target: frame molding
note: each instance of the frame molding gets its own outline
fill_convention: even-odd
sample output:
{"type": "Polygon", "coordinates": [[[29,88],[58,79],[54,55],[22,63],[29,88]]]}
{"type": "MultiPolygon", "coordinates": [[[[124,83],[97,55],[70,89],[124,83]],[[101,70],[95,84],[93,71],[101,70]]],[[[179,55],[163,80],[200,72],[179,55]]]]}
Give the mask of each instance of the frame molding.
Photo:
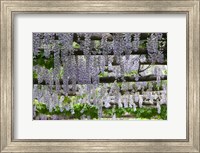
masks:
{"type": "Polygon", "coordinates": [[[78,1],[68,0],[64,1],[56,0],[43,1],[27,0],[23,1],[7,0],[0,0],[1,4],[1,40],[0,47],[1,45],[0,54],[0,89],[1,93],[0,98],[1,102],[0,106],[1,108],[0,119],[1,123],[0,128],[0,141],[1,147],[0,152],[78,152],[200,152],[200,140],[199,126],[200,122],[199,117],[200,114],[199,109],[199,88],[200,68],[199,57],[200,53],[199,48],[199,15],[200,11],[199,6],[199,0],[187,0],[183,1],[175,0],[168,1],[162,0],[163,1],[149,0],[145,1],[133,0],[120,1],[116,0],[112,1],[104,1],[92,0],[78,1]],[[13,33],[13,18],[16,13],[94,13],[155,13],[159,14],[166,13],[175,14],[182,13],[187,14],[187,92],[187,138],[185,141],[181,140],[114,140],[68,140],[64,141],[56,140],[13,140],[13,103],[14,99],[13,78],[13,42],[14,38],[13,33]]]}

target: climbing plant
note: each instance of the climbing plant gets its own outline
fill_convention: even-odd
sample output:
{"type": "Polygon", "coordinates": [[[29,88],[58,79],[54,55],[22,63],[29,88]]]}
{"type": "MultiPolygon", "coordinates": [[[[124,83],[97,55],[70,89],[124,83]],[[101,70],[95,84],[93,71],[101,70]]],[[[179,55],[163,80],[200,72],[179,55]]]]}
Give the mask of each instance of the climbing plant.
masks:
{"type": "Polygon", "coordinates": [[[167,119],[167,33],[33,33],[33,119],[47,120],[64,119],[167,119]]]}

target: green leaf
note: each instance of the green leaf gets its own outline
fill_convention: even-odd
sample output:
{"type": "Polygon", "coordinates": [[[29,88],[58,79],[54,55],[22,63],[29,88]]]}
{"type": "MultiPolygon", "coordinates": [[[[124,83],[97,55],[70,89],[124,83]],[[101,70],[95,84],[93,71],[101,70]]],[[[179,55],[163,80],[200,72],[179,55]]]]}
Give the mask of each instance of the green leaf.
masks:
{"type": "Polygon", "coordinates": [[[77,42],[73,42],[72,46],[74,47],[72,48],[79,49],[80,47],[80,46],[77,42]]]}
{"type": "Polygon", "coordinates": [[[108,76],[108,72],[104,72],[103,74],[102,72],[97,76],[102,77],[107,77],[108,76]]]}

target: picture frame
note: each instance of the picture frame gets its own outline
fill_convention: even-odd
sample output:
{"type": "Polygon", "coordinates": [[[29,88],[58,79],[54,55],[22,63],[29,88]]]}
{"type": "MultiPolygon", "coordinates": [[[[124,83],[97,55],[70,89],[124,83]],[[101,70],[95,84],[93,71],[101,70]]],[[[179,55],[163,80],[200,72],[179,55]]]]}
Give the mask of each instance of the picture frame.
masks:
{"type": "Polygon", "coordinates": [[[199,145],[199,87],[200,89],[199,82],[199,35],[199,0],[193,1],[180,1],[176,0],[172,1],[156,1],[152,0],[144,1],[138,1],[134,0],[126,1],[65,1],[54,0],[50,1],[17,1],[1,0],[1,66],[0,70],[1,84],[0,88],[1,92],[0,100],[1,98],[1,152],[200,152],[199,145]],[[187,139],[183,140],[179,139],[168,140],[152,139],[139,140],[133,139],[134,140],[112,139],[88,139],[84,140],[80,139],[70,140],[49,139],[47,140],[43,139],[31,140],[16,140],[13,136],[14,96],[14,80],[13,76],[14,72],[13,65],[13,42],[14,38],[13,29],[14,24],[13,21],[14,15],[18,13],[54,13],[128,13],[126,14],[133,13],[161,14],[165,13],[172,14],[186,14],[187,18],[187,37],[186,35],[187,63],[187,83],[186,81],[187,89],[187,108],[186,112],[187,130],[187,139]]]}

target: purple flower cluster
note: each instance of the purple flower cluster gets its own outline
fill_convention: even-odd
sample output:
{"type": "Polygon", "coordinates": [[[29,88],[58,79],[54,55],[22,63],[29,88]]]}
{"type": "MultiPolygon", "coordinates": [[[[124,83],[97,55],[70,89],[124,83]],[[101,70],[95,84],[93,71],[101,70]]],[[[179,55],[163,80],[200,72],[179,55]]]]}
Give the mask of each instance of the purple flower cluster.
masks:
{"type": "Polygon", "coordinates": [[[153,63],[158,62],[163,63],[164,61],[164,56],[162,51],[160,50],[159,49],[159,40],[163,39],[162,38],[162,34],[158,33],[152,33],[148,39],[147,40],[147,46],[148,56],[148,60],[153,63]]]}
{"type": "Polygon", "coordinates": [[[139,48],[140,42],[140,33],[135,33],[134,35],[133,48],[134,52],[137,52],[139,48]]]}

